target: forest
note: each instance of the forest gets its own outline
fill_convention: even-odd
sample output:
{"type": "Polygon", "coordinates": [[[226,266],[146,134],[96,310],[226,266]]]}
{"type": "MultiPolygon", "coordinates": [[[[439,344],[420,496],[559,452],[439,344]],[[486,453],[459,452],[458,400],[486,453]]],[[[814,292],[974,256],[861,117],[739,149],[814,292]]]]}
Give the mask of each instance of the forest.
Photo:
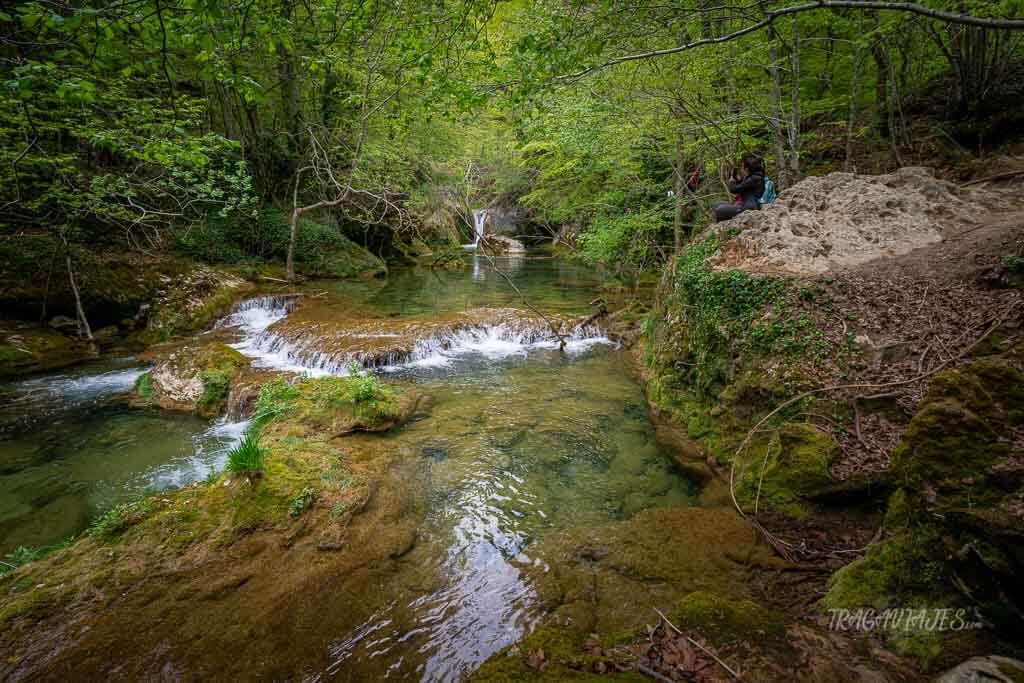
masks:
{"type": "Polygon", "coordinates": [[[1024,0],[13,0],[0,4],[0,652],[0,680],[351,680],[960,681],[1024,679],[1024,77],[1024,0]]]}
{"type": "Polygon", "coordinates": [[[232,3],[211,2],[15,3],[0,14],[3,39],[2,176],[4,248],[25,254],[22,241],[57,260],[83,245],[148,252],[174,250],[215,262],[286,261],[293,212],[320,241],[340,233],[391,259],[416,239],[435,244],[470,231],[469,207],[495,201],[523,208],[539,233],[561,235],[580,257],[628,277],[662,265],[688,233],[705,223],[709,203],[726,195],[720,177],[747,149],[760,152],[780,190],[809,174],[841,169],[876,172],[914,163],[955,165],[1012,140],[1019,125],[1021,20],[1015,2],[981,2],[931,6],[857,2],[730,6],[645,3],[470,2],[232,3]],[[686,181],[696,168],[703,171],[697,192],[686,192],[686,181]]]}

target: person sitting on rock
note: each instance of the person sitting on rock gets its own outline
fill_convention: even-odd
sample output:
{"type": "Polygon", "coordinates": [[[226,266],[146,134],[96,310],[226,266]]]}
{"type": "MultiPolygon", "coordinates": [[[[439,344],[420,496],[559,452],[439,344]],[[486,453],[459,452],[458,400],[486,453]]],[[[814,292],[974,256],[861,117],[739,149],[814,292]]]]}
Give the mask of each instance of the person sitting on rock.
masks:
{"type": "Polygon", "coordinates": [[[727,184],[729,191],[738,196],[738,200],[734,202],[724,202],[717,204],[714,208],[714,215],[716,222],[728,220],[749,209],[760,210],[760,197],[764,192],[764,180],[765,176],[763,162],[759,157],[753,154],[748,154],[743,157],[739,171],[733,170],[727,184]]]}

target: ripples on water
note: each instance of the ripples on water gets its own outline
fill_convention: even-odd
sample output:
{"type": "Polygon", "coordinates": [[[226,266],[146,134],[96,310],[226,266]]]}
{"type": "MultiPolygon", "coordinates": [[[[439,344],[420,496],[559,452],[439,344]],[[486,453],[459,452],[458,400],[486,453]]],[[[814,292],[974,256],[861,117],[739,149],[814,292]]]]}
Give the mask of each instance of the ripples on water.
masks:
{"type": "MultiPolygon", "coordinates": [[[[641,390],[629,377],[623,356],[601,334],[589,330],[575,337],[564,355],[544,333],[522,336],[499,325],[461,331],[447,338],[421,340],[411,357],[384,369],[397,381],[415,383],[436,399],[430,417],[389,435],[356,438],[381,439],[416,458],[417,485],[426,505],[415,545],[369,595],[388,595],[380,603],[360,606],[373,616],[344,633],[328,634],[324,667],[311,662],[308,680],[462,679],[496,651],[517,641],[542,616],[530,573],[547,571],[546,559],[537,554],[538,541],[553,533],[625,519],[648,507],[690,504],[691,485],[675,474],[655,443],[641,390]]],[[[0,549],[50,542],[82,529],[95,512],[144,490],[186,485],[222,468],[227,449],[239,439],[246,423],[207,423],[185,414],[128,410],[110,398],[128,390],[143,368],[117,367],[42,378],[0,387],[0,397],[11,398],[7,419],[0,409],[0,431],[9,417],[50,413],[58,416],[45,432],[28,428],[0,436],[0,549]]],[[[517,297],[478,262],[476,272],[398,276],[386,282],[330,283],[327,305],[394,315],[442,313],[478,306],[513,306],[517,297]]],[[[245,303],[223,322],[243,335],[235,346],[259,365],[313,374],[345,373],[343,366],[309,363],[310,356],[274,343],[267,329],[292,311],[294,300],[270,297],[245,303]]],[[[504,264],[535,305],[568,314],[584,314],[595,283],[559,262],[526,260],[504,264]]]]}
{"type": "Polygon", "coordinates": [[[458,372],[407,374],[438,400],[430,417],[388,438],[420,456],[427,507],[416,548],[401,561],[387,588],[392,600],[350,633],[340,635],[330,648],[331,663],[316,679],[369,680],[391,678],[434,681],[460,680],[498,650],[517,641],[540,617],[537,595],[526,570],[546,571],[545,558],[535,555],[536,542],[550,533],[625,519],[648,507],[691,504],[693,490],[689,483],[676,475],[654,440],[639,387],[629,379],[622,356],[605,347],[573,358],[542,350],[497,364],[482,358],[466,359],[458,372]]]}
{"type": "Polygon", "coordinates": [[[47,375],[0,385],[0,554],[21,546],[49,545],[84,530],[97,515],[112,506],[149,491],[182,486],[203,479],[223,467],[227,451],[238,442],[247,423],[220,421],[211,424],[194,416],[163,411],[130,409],[122,399],[146,368],[134,365],[127,359],[88,365],[64,373],[47,375]]]}

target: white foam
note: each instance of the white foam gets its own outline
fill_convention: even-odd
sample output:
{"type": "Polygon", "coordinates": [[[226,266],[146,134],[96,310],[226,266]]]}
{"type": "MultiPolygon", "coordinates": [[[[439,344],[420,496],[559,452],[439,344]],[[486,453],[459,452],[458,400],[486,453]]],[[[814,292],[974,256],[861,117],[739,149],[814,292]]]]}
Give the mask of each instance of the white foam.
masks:
{"type": "MultiPolygon", "coordinates": [[[[479,357],[492,361],[525,356],[534,350],[559,348],[559,340],[545,324],[525,325],[496,324],[471,326],[416,342],[409,353],[395,353],[375,362],[350,354],[324,352],[321,348],[324,339],[313,333],[288,339],[268,329],[273,323],[286,317],[294,308],[294,301],[263,297],[245,302],[229,318],[230,324],[242,328],[244,338],[231,346],[253,360],[254,366],[315,376],[347,376],[353,361],[364,367],[389,372],[420,368],[446,368],[461,359],[479,357]],[[258,312],[265,307],[265,313],[258,312]]],[[[598,345],[614,345],[596,326],[589,326],[566,335],[565,352],[570,355],[580,354],[598,345]]],[[[354,337],[400,337],[392,333],[353,333],[354,337]]]]}
{"type": "Polygon", "coordinates": [[[240,303],[231,314],[219,322],[217,327],[240,327],[247,335],[254,335],[264,331],[276,322],[283,319],[295,309],[295,297],[285,297],[265,296],[246,300],[240,303]]]}
{"type": "Polygon", "coordinates": [[[44,390],[52,396],[73,399],[82,399],[123,392],[131,389],[138,377],[146,372],[147,368],[135,367],[121,370],[116,370],[93,375],[72,376],[68,375],[47,376],[26,380],[20,383],[20,388],[29,391],[44,390]]]}
{"type": "Polygon", "coordinates": [[[223,470],[227,460],[228,453],[240,443],[249,424],[249,420],[231,421],[226,418],[220,418],[211,424],[207,429],[193,437],[194,450],[188,457],[176,459],[158,466],[145,475],[149,487],[160,490],[183,487],[197,481],[203,481],[212,474],[223,470]]]}

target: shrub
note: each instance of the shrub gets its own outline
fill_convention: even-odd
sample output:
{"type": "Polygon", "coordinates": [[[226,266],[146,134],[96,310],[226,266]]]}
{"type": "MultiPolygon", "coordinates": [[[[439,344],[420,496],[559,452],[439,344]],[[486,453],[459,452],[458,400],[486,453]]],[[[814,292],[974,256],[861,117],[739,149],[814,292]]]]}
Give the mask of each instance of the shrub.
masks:
{"type": "MultiPolygon", "coordinates": [[[[286,256],[290,234],[287,213],[273,208],[263,208],[254,218],[240,213],[227,218],[212,216],[203,224],[192,228],[177,239],[178,250],[199,259],[215,263],[239,264],[263,260],[283,261],[286,256]]],[[[346,277],[368,270],[378,270],[382,264],[373,256],[344,236],[337,226],[300,218],[295,253],[295,258],[303,273],[311,276],[346,277]]]]}
{"type": "Polygon", "coordinates": [[[226,468],[229,472],[243,474],[258,473],[262,471],[267,449],[260,448],[258,437],[254,432],[250,431],[243,436],[242,442],[228,453],[226,468]]]}

